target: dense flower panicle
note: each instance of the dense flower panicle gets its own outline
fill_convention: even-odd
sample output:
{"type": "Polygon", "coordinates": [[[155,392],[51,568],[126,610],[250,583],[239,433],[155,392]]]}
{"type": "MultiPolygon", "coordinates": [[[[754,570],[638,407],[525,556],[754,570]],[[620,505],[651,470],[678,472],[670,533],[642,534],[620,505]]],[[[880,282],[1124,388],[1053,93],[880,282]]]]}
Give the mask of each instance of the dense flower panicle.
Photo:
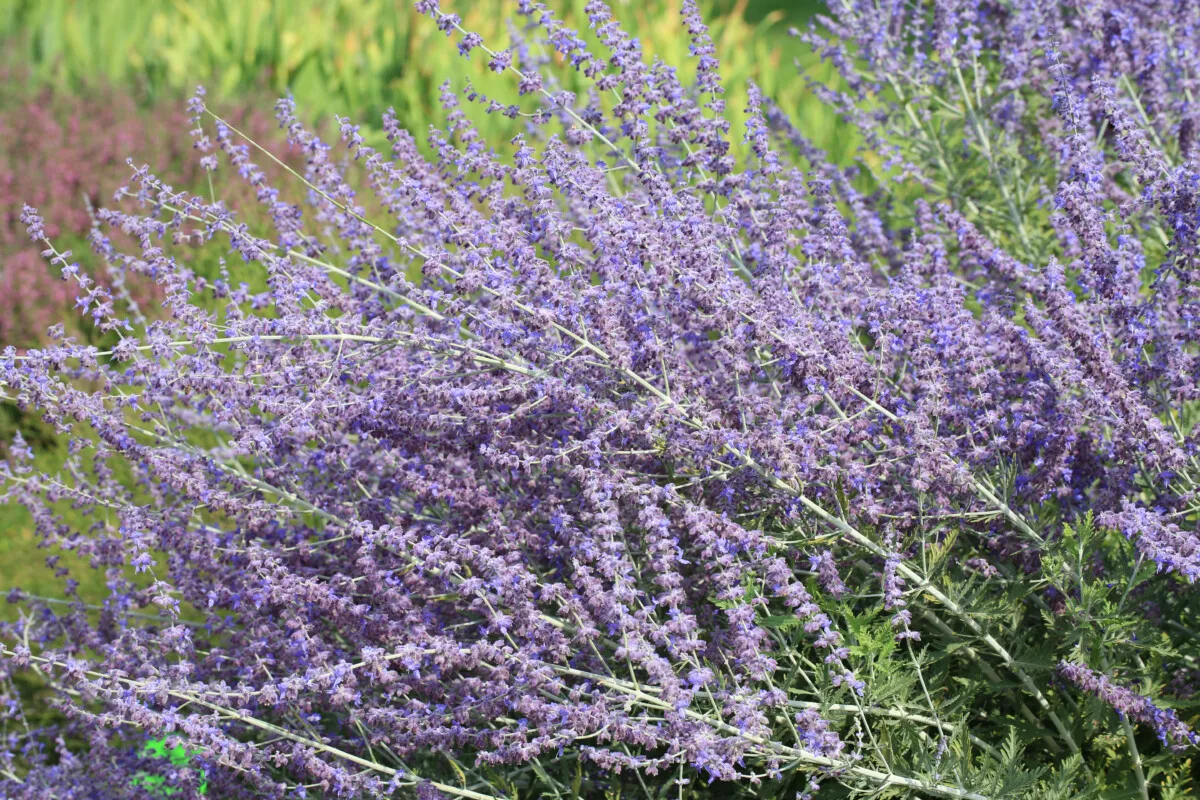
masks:
{"type": "Polygon", "coordinates": [[[46,232],[44,220],[37,210],[24,203],[19,217],[21,224],[25,225],[27,234],[31,241],[38,243],[45,241],[46,232]]]}
{"type": "Polygon", "coordinates": [[[1165,520],[1161,511],[1150,510],[1134,505],[1125,499],[1121,511],[1104,511],[1098,518],[1099,523],[1106,527],[1119,531],[1134,542],[1139,551],[1157,565],[1157,569],[1176,572],[1190,583],[1194,583],[1200,575],[1200,538],[1195,531],[1182,530],[1177,524],[1165,520]]]}
{"type": "Polygon", "coordinates": [[[1151,727],[1164,745],[1179,748],[1200,743],[1200,737],[1179,719],[1175,711],[1158,707],[1151,700],[1115,683],[1104,674],[1098,673],[1081,664],[1070,662],[1061,662],[1058,666],[1058,672],[1081,690],[1094,695],[1115,709],[1120,716],[1151,727]]]}
{"type": "MultiPolygon", "coordinates": [[[[4,395],[41,414],[70,442],[64,470],[45,474],[12,446],[2,497],[25,505],[67,591],[59,603],[15,594],[20,621],[0,626],[0,689],[14,734],[0,758],[0,792],[66,792],[93,768],[115,787],[159,766],[127,745],[141,735],[180,737],[196,755],[171,781],[190,792],[202,770],[212,797],[274,797],[627,795],[654,781],[663,796],[730,796],[772,782],[802,796],[886,792],[980,800],[1016,774],[1005,760],[1023,735],[1027,757],[1085,795],[1098,778],[1071,765],[1107,727],[1085,726],[1039,664],[1070,658],[1060,672],[1163,736],[1154,769],[1185,770],[1168,748],[1196,741],[1181,719],[1080,666],[1080,654],[1100,649],[1127,673],[1148,636],[1171,669],[1183,668],[1189,632],[1151,623],[1196,612],[1196,438],[1189,426],[1198,380],[1194,236],[1200,169],[1182,147],[1191,58],[1160,46],[1166,27],[1193,14],[1139,3],[1116,52],[1093,41],[1120,4],[1029,1],[1015,14],[993,3],[841,4],[813,43],[845,73],[842,88],[816,88],[862,130],[864,157],[850,167],[831,163],[771,99],[750,91],[745,164],[732,159],[717,47],[694,1],[680,4],[695,72],[652,60],[601,0],[587,2],[588,32],[575,31],[540,2],[517,3],[523,27],[508,48],[481,39],[437,1],[415,5],[461,49],[514,76],[511,103],[443,86],[444,127],[429,130],[424,147],[388,113],[377,136],[340,117],[334,143],[309,130],[289,97],[274,107],[291,162],[220,116],[200,90],[187,105],[191,138],[214,178],[243,185],[242,204],[177,189],[143,166],[95,217],[94,254],[160,291],[164,315],[149,319],[82,272],[63,272],[81,309],[114,343],[104,350],[62,337],[46,348],[0,354],[4,395]],[[60,702],[62,719],[29,728],[14,676],[36,667],[60,702]],[[513,118],[512,140],[493,147],[474,128],[460,98],[513,118]],[[108,596],[84,597],[71,575],[81,561],[104,574],[108,596]],[[589,88],[576,97],[554,81],[555,65],[580,71],[589,88]],[[221,253],[216,275],[194,272],[192,244],[221,253]],[[1008,186],[1015,158],[1001,143],[1013,141],[1029,180],[1008,186]],[[900,92],[949,105],[950,123],[900,92]],[[927,138],[958,124],[957,151],[927,138]]],[[[70,254],[49,249],[47,260],[69,268],[70,254]]],[[[42,236],[36,210],[21,219],[42,236]]]]}
{"type": "Polygon", "coordinates": [[[825,550],[818,554],[810,556],[810,564],[812,569],[816,571],[822,588],[835,598],[840,598],[849,591],[839,575],[831,550],[825,550]]]}

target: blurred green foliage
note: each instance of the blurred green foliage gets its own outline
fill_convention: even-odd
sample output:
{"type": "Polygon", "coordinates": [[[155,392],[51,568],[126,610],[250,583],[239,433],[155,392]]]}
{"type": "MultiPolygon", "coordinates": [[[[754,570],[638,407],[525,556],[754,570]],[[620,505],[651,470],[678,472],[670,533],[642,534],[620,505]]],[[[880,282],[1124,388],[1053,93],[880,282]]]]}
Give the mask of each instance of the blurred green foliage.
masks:
{"type": "MultiPolygon", "coordinates": [[[[429,18],[419,16],[407,0],[29,0],[0,0],[0,36],[10,74],[24,74],[33,83],[78,93],[103,80],[149,101],[176,97],[199,84],[207,85],[213,105],[221,106],[249,93],[293,93],[305,117],[322,120],[333,114],[353,115],[367,129],[388,106],[395,108],[402,122],[418,132],[439,119],[438,86],[449,77],[460,88],[468,78],[482,92],[506,102],[516,94],[511,75],[491,75],[479,55],[467,63],[429,18]]],[[[798,58],[807,69],[816,67],[815,58],[785,32],[789,26],[803,24],[814,9],[812,0],[701,0],[722,61],[735,140],[740,138],[746,80],[754,80],[802,125],[818,145],[842,154],[847,144],[836,132],[832,116],[812,94],[792,63],[798,58]]],[[[689,41],[678,16],[680,0],[611,0],[615,14],[640,38],[648,57],[660,56],[670,63],[686,64],[689,41]]],[[[496,50],[509,44],[515,0],[445,1],[444,9],[461,14],[465,28],[479,32],[496,50]]],[[[570,25],[586,31],[585,0],[563,0],[547,3],[570,25]]],[[[511,133],[511,122],[477,113],[473,115],[491,142],[511,133]]]]}

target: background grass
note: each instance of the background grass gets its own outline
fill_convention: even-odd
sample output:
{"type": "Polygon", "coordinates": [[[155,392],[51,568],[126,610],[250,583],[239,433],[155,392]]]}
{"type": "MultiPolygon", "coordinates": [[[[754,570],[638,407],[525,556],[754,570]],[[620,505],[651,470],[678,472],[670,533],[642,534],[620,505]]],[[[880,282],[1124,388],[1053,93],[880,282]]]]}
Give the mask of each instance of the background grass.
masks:
{"type": "MultiPolygon", "coordinates": [[[[445,36],[407,0],[80,0],[0,0],[0,34],[8,67],[35,85],[51,85],[63,92],[86,92],[100,80],[117,85],[150,103],[189,92],[197,84],[206,84],[213,100],[230,102],[249,92],[294,93],[299,106],[311,119],[342,113],[370,125],[388,106],[396,108],[401,121],[418,131],[437,118],[437,89],[445,78],[470,79],[483,91],[501,96],[512,92],[511,76],[491,76],[480,57],[465,65],[445,36]]],[[[811,65],[813,58],[785,34],[789,26],[803,25],[817,8],[817,0],[701,0],[721,59],[736,131],[745,102],[745,80],[752,79],[784,107],[803,117],[820,145],[839,147],[829,116],[807,90],[791,64],[796,57],[811,65]]],[[[614,11],[640,39],[649,57],[659,56],[674,64],[687,64],[688,39],[679,20],[679,0],[611,0],[614,11]]],[[[513,0],[445,1],[445,8],[461,14],[466,28],[479,32],[489,44],[508,45],[513,0]]],[[[585,0],[561,0],[547,4],[578,30],[586,30],[585,0]]],[[[485,135],[495,133],[495,120],[480,122],[485,135]]]]}
{"type": "MultiPolygon", "coordinates": [[[[187,147],[188,135],[178,113],[186,96],[198,83],[208,87],[210,106],[235,115],[254,107],[269,114],[272,98],[291,92],[308,121],[328,124],[335,113],[353,117],[370,137],[383,110],[391,106],[421,142],[427,126],[440,122],[439,86],[448,77],[461,89],[467,78],[484,93],[507,100],[516,96],[511,77],[491,74],[480,56],[465,63],[447,38],[405,0],[0,0],[0,76],[8,79],[0,98],[0,189],[11,188],[4,211],[11,235],[0,239],[0,273],[33,263],[15,223],[21,201],[38,202],[36,195],[40,178],[79,198],[108,198],[122,179],[123,157],[110,164],[78,163],[52,149],[90,135],[88,99],[118,111],[104,125],[128,126],[136,135],[137,151],[125,154],[156,169],[173,170],[180,185],[198,192],[178,166],[180,141],[187,147]],[[17,135],[32,104],[61,124],[66,132],[56,137],[17,135]],[[161,127],[168,118],[176,127],[172,148],[165,147],[161,127]],[[33,184],[21,170],[36,164],[33,184]]],[[[830,75],[786,30],[804,24],[819,6],[819,0],[701,0],[722,62],[735,152],[744,152],[741,136],[748,81],[753,80],[788,113],[816,144],[842,160],[850,153],[855,139],[808,90],[796,64],[822,80],[830,75]]],[[[79,596],[95,601],[105,596],[104,576],[65,555],[51,568],[22,507],[0,505],[0,591],[18,587],[41,596],[62,595],[64,567],[80,585],[79,596]]],[[[641,41],[648,55],[691,69],[687,37],[679,19],[680,0],[609,0],[616,14],[641,41]]],[[[13,432],[19,429],[34,447],[38,468],[53,469],[63,456],[65,444],[34,415],[0,402],[0,456],[13,432]]],[[[496,49],[509,45],[513,0],[442,1],[496,49]]],[[[86,263],[85,222],[70,223],[65,212],[47,212],[48,227],[86,263]]],[[[501,148],[512,134],[514,123],[471,106],[467,110],[491,143],[501,148]]],[[[585,0],[548,2],[573,27],[586,30],[585,0]]],[[[34,292],[35,319],[57,319],[73,313],[34,292]]],[[[26,341],[0,341],[0,346],[36,342],[43,330],[23,330],[26,341]]],[[[552,70],[571,84],[570,69],[552,70]]]]}

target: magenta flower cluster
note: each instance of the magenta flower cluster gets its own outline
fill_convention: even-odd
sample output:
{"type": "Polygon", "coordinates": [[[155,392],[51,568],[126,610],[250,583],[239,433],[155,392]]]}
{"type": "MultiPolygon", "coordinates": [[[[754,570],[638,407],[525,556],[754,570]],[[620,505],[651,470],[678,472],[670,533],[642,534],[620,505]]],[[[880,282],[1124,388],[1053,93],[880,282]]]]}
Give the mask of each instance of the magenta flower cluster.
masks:
{"type": "Polygon", "coordinates": [[[12,595],[21,619],[0,627],[4,733],[0,795],[126,797],[136,776],[154,772],[179,791],[218,797],[699,797],[897,794],[959,798],[1086,796],[1188,764],[1170,748],[1196,742],[1185,716],[1098,678],[1078,661],[1090,653],[1149,672],[1186,666],[1196,633],[1157,623],[1196,616],[1197,438],[1191,427],[1200,385],[1200,168],[1191,102],[1200,71],[1200,9],[1152,1],[843,3],[810,40],[842,70],[842,87],[816,89],[855,124],[865,143],[854,167],[830,163],[786,112],[752,88],[741,159],[734,145],[718,51],[693,0],[681,4],[693,61],[684,68],[649,58],[604,2],[589,0],[582,34],[537,2],[516,3],[523,26],[508,49],[477,38],[435,0],[415,4],[467,54],[513,76],[513,98],[444,87],[445,127],[430,129],[425,149],[388,113],[377,137],[342,119],[340,147],[312,134],[289,99],[276,104],[277,122],[305,166],[276,181],[283,159],[222,117],[201,90],[187,107],[202,167],[251,187],[253,213],[169,186],[144,165],[97,216],[89,241],[98,258],[158,284],[166,316],[139,322],[56,248],[34,208],[22,217],[95,326],[118,343],[103,351],[56,332],[50,347],[0,356],[0,388],[23,408],[40,413],[72,443],[62,471],[42,471],[17,442],[4,475],[6,498],[24,504],[65,583],[63,599],[12,595]],[[1073,683],[1164,738],[1128,736],[1130,770],[1079,767],[1121,717],[1091,719],[1049,664],[1073,683]],[[187,768],[153,761],[138,747],[147,735],[184,743],[195,755],[187,768]],[[470,124],[474,112],[511,117],[513,140],[495,149],[470,124]],[[196,245],[222,254],[219,277],[199,277],[188,265],[196,245]],[[55,698],[49,722],[29,710],[29,674],[55,698]],[[84,597],[73,571],[101,570],[108,595],[84,597]]]}

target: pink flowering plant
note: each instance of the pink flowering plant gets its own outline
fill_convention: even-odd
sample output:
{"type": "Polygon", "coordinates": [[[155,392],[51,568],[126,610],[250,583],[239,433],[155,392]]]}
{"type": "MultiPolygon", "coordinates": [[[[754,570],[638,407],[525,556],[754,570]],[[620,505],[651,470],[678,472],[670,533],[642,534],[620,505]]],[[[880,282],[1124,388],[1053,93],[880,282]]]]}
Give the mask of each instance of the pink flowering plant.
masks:
{"type": "Polygon", "coordinates": [[[435,0],[415,3],[462,51],[513,78],[511,98],[446,83],[446,126],[429,130],[425,148],[388,113],[377,143],[344,119],[336,146],[311,133],[285,98],[275,112],[301,168],[225,120],[200,90],[189,104],[193,142],[215,185],[249,184],[253,209],[174,189],[143,165],[96,218],[89,240],[96,257],[158,285],[164,315],[137,319],[58,249],[32,206],[21,221],[112,348],[77,343],[58,328],[52,345],[0,358],[4,396],[53,425],[70,443],[66,467],[46,474],[19,438],[10,445],[4,496],[27,507],[45,548],[105,575],[106,595],[86,597],[65,565],[63,599],[10,594],[20,616],[0,629],[4,733],[0,794],[31,798],[144,796],[147,774],[184,796],[224,797],[681,798],[715,797],[1180,798],[1193,796],[1200,645],[1197,425],[1200,388],[1200,166],[1193,95],[1200,90],[1200,5],[1156,0],[840,2],[804,37],[839,68],[838,84],[815,87],[864,140],[853,165],[833,164],[804,137],[804,125],[752,87],[744,134],[731,130],[717,52],[694,2],[682,3],[693,63],[652,61],[601,0],[586,3],[589,31],[574,32],[542,4],[519,0],[512,43],[484,42],[435,0]],[[474,130],[467,109],[510,117],[512,141],[492,147],[474,130]],[[148,736],[192,754],[186,767],[144,755],[148,736]],[[218,277],[199,275],[189,264],[209,249],[223,258],[218,277]],[[554,78],[575,69],[591,88],[573,95],[554,78]]]}
{"type": "MultiPolygon", "coordinates": [[[[181,103],[160,102],[140,111],[132,96],[110,88],[96,88],[80,96],[24,88],[20,75],[0,71],[5,85],[0,91],[0,174],[0,304],[0,343],[15,345],[19,350],[45,343],[47,330],[58,323],[80,338],[94,344],[108,344],[87,314],[72,313],[77,294],[74,282],[61,280],[61,271],[48,269],[40,255],[45,243],[30,240],[21,214],[24,203],[36,207],[45,221],[46,234],[60,249],[77,251],[79,267],[121,301],[123,313],[138,322],[148,312],[152,317],[162,298],[152,280],[116,269],[90,254],[86,238],[94,223],[94,207],[129,174],[126,161],[132,152],[154,160],[161,175],[169,175],[174,183],[207,190],[206,175],[191,155],[191,143],[177,131],[188,119],[181,103]]],[[[238,125],[265,142],[278,143],[268,112],[252,107],[230,113],[238,125]]],[[[244,189],[227,193],[227,199],[254,197],[244,189]]]]}

